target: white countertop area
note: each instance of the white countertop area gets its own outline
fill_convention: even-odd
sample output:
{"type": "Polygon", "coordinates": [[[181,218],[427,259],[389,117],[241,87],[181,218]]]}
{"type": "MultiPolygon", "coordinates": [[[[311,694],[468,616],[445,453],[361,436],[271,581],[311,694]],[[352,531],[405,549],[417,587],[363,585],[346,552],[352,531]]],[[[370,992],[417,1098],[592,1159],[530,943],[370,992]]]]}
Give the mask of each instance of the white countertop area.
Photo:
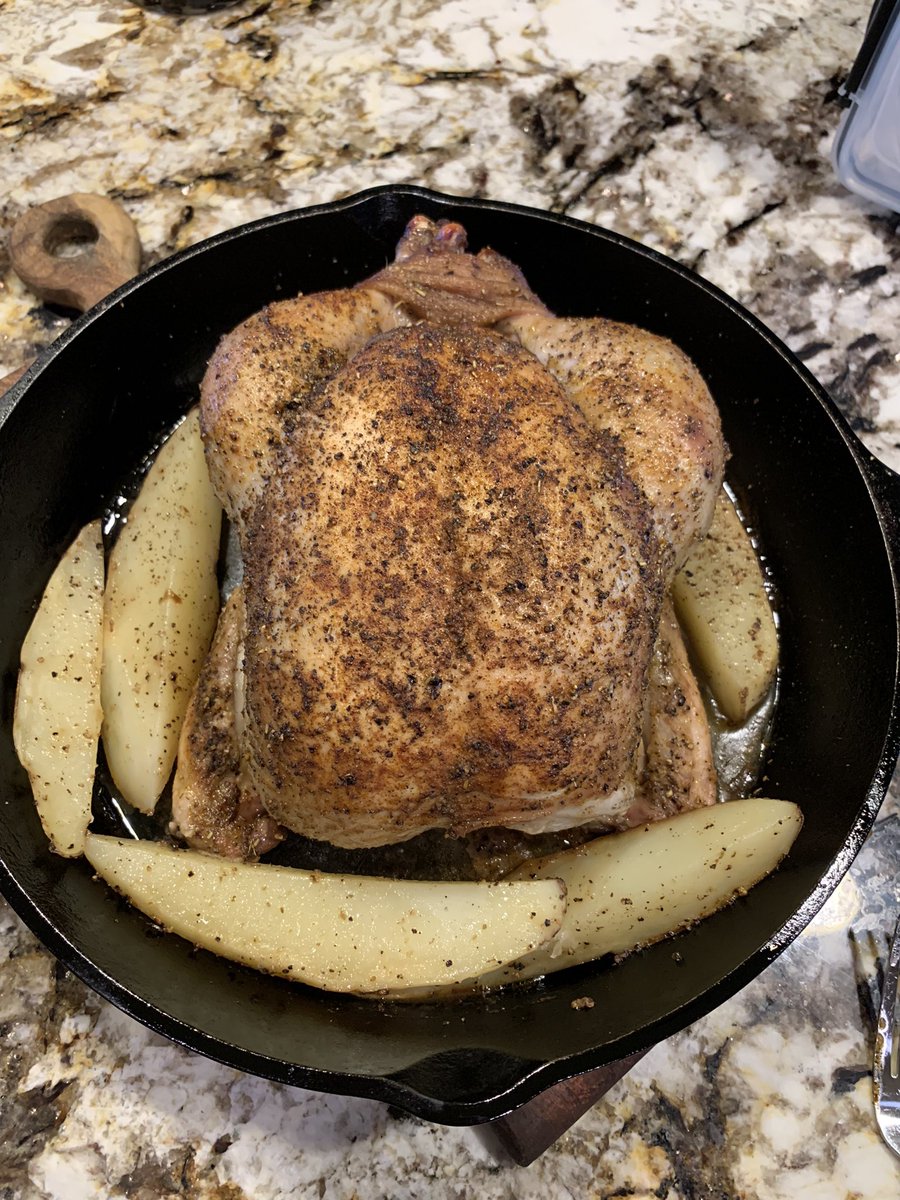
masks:
{"type": "MultiPolygon", "coordinates": [[[[0,6],[0,139],[4,184],[0,208],[0,374],[14,370],[54,340],[69,318],[40,304],[9,268],[5,238],[25,207],[71,192],[99,192],[119,199],[138,225],[146,266],[217,232],[272,213],[331,200],[394,181],[530,205],[600,224],[674,257],[734,296],[800,355],[874,454],[900,470],[900,216],[850,195],[835,178],[828,156],[841,111],[832,99],[861,42],[869,6],[854,0],[445,0],[243,0],[214,14],[178,18],[117,0],[8,0],[0,6]]],[[[753,983],[697,1024],[654,1049],[532,1167],[499,1166],[474,1130],[435,1126],[373,1101],[317,1094],[242,1075],[175,1046],[118,1012],[59,966],[0,901],[0,1194],[18,1199],[355,1200],[659,1197],[668,1200],[894,1200],[900,1193],[900,1165],[879,1140],[871,1110],[871,1067],[879,961],[900,906],[900,784],[894,788],[852,870],[810,927],[753,983]]]]}

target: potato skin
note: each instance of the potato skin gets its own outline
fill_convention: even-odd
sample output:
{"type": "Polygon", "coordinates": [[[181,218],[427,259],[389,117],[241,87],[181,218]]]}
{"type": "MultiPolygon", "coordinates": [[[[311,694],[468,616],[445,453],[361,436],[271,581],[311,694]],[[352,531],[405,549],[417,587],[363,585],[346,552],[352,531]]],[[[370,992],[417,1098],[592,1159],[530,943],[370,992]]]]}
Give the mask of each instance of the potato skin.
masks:
{"type": "Polygon", "coordinates": [[[509,879],[561,878],[567,889],[567,910],[559,936],[529,957],[479,981],[483,986],[533,978],[610,954],[625,953],[668,936],[721,909],[773,871],[791,847],[802,826],[803,818],[795,803],[754,796],[699,809],[600,838],[575,849],[524,864],[509,879]]]}
{"type": "Polygon", "coordinates": [[[147,476],[110,557],[104,604],[104,631],[102,683],[103,743],[111,773],[124,798],[141,812],[151,813],[171,773],[186,706],[215,629],[219,603],[216,574],[221,530],[221,507],[210,484],[201,441],[197,413],[194,409],[164,444],[147,476]]]}
{"type": "Polygon", "coordinates": [[[82,854],[89,820],[101,722],[100,681],[104,565],[102,535],[99,520],[85,526],[65,553],[50,578],[22,647],[12,735],[18,757],[28,773],[38,813],[54,853],[73,858],[82,854]]]}
{"type": "Polygon", "coordinates": [[[151,918],[194,944],[254,968],[330,991],[376,994],[391,988],[422,988],[457,983],[510,962],[549,940],[559,929],[565,907],[565,888],[556,880],[519,883],[456,882],[440,883],[333,874],[265,864],[232,862],[194,851],[177,851],[163,843],[89,835],[85,853],[98,874],[151,918]]]}
{"type": "Polygon", "coordinates": [[[672,593],[678,617],[698,665],[725,717],[734,724],[741,724],[766,695],[775,678],[778,664],[778,636],[756,551],[728,495],[723,490],[717,500],[712,524],[706,537],[695,546],[673,582],[672,593]]]}

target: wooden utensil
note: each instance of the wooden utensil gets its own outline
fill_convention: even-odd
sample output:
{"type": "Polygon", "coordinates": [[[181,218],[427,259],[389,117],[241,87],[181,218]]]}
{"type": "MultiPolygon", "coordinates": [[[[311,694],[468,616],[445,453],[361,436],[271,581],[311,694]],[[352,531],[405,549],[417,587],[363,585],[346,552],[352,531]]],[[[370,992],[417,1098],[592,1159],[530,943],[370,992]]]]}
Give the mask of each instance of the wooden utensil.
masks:
{"type": "MultiPolygon", "coordinates": [[[[135,275],[140,269],[141,247],[137,229],[129,216],[119,204],[105,196],[74,192],[26,210],[13,227],[9,242],[11,264],[17,275],[41,300],[84,312],[135,275]]],[[[0,391],[7,390],[27,369],[31,362],[0,379],[0,391]]]]}

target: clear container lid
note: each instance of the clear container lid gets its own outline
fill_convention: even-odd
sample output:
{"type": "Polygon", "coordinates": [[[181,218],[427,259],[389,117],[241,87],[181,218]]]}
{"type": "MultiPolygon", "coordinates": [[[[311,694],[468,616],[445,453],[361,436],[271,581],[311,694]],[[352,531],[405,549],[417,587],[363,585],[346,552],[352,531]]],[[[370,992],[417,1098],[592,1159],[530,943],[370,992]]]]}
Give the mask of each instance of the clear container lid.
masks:
{"type": "Polygon", "coordinates": [[[851,190],[880,204],[900,212],[900,0],[878,0],[872,11],[863,44],[848,78],[839,90],[840,101],[848,106],[839,126],[832,150],[832,157],[836,171],[843,184],[851,190]]]}

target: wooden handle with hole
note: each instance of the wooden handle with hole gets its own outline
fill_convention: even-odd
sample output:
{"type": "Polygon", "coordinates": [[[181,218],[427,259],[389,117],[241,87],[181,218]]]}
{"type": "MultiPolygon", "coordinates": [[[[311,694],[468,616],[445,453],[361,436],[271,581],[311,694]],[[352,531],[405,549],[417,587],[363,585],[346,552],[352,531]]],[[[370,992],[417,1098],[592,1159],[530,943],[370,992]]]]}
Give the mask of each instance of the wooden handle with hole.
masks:
{"type": "Polygon", "coordinates": [[[12,229],[9,246],[12,266],[23,282],[43,300],[84,311],[139,272],[141,249],[136,228],[127,213],[115,202],[104,196],[88,194],[70,194],[27,210],[12,229]],[[62,247],[75,242],[83,242],[83,248],[75,256],[65,257],[58,253],[62,247]]]}
{"type": "MultiPolygon", "coordinates": [[[[9,250],[12,267],[23,282],[43,300],[84,312],[135,275],[140,270],[141,248],[136,226],[118,203],[102,195],[75,193],[52,200],[27,210],[14,226],[10,235],[9,250]],[[62,250],[76,246],[78,252],[67,257],[62,250]]],[[[30,363],[0,380],[0,392],[13,385],[30,363]]]]}

